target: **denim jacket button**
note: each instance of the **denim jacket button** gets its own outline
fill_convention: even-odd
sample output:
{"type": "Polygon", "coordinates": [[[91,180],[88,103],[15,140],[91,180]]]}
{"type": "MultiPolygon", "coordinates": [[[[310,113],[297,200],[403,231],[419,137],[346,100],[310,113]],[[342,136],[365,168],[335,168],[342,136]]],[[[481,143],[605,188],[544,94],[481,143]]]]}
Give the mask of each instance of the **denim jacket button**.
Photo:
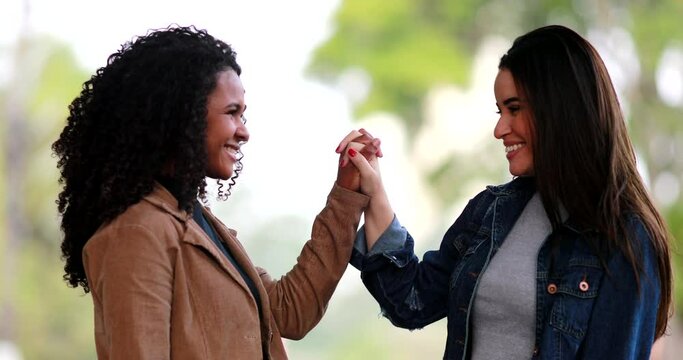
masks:
{"type": "Polygon", "coordinates": [[[533,355],[534,357],[538,356],[539,352],[539,350],[537,346],[535,346],[533,350],[533,355]]]}
{"type": "Polygon", "coordinates": [[[589,290],[589,283],[584,280],[585,281],[581,281],[579,285],[579,289],[583,292],[585,292],[589,290]]]}
{"type": "Polygon", "coordinates": [[[547,292],[552,295],[553,293],[554,295],[557,291],[557,285],[553,283],[550,283],[547,288],[547,292]]]}

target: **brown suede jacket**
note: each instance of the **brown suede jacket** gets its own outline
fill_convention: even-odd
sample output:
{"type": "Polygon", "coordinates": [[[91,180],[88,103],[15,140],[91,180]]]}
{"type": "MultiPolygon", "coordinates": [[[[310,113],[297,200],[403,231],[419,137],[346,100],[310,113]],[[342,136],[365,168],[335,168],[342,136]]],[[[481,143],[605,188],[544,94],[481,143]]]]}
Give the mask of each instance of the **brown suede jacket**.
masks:
{"type": "Polygon", "coordinates": [[[278,280],[274,280],[262,269],[254,266],[237,238],[234,230],[229,229],[205,208],[205,215],[241,267],[257,286],[261,298],[264,322],[260,320],[256,300],[237,270],[215,245],[188,213],[178,209],[177,200],[158,183],[152,193],[98,230],[89,240],[83,250],[83,260],[94,304],[96,350],[100,359],[287,359],[282,338],[300,339],[319,322],[325,311],[329,300],[348,264],[359,219],[369,200],[365,195],[344,189],[335,184],[327,199],[326,207],[318,214],[313,224],[311,239],[305,243],[295,266],[278,280]]]}

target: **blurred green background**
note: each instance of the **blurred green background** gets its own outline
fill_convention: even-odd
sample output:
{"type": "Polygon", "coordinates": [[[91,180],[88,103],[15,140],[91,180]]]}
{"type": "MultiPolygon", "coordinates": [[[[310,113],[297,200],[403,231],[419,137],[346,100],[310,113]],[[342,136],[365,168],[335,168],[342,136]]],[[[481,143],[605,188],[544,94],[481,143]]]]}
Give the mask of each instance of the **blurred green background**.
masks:
{"type": "MultiPolygon", "coordinates": [[[[680,195],[683,166],[683,0],[588,1],[434,0],[329,0],[324,8],[301,0],[278,8],[275,1],[255,1],[253,13],[225,12],[224,22],[240,14],[244,23],[257,23],[244,32],[264,31],[266,35],[244,38],[243,44],[258,42],[290,58],[298,35],[315,37],[297,69],[281,66],[283,58],[251,56],[247,49],[239,60],[245,70],[245,87],[251,75],[255,96],[268,92],[257,88],[258,65],[263,67],[264,84],[271,80],[274,96],[295,97],[285,81],[272,81],[274,74],[297,73],[315,86],[313,92],[329,94],[344,120],[335,123],[325,107],[316,106],[304,95],[296,106],[313,107],[312,111],[281,107],[279,117],[256,119],[245,161],[245,175],[230,201],[215,205],[215,210],[229,226],[237,228],[254,262],[269,269],[275,276],[289,270],[308,234],[315,211],[289,206],[291,212],[266,211],[251,204],[265,187],[277,187],[281,193],[291,192],[292,182],[309,182],[329,189],[337,163],[331,151],[350,128],[363,126],[384,140],[383,176],[399,217],[418,238],[418,253],[435,247],[466,201],[485,185],[508,181],[502,146],[490,136],[496,119],[492,86],[498,59],[516,37],[538,26],[554,23],[568,25],[588,38],[603,56],[619,94],[638,154],[640,169],[673,234],[677,308],[683,307],[683,263],[680,249],[683,236],[683,202],[680,195]],[[284,161],[297,164],[296,171],[255,170],[249,175],[250,161],[272,158],[283,137],[293,153],[326,152],[330,167],[318,168],[298,159],[284,161]],[[280,40],[275,33],[310,16],[323,18],[323,27],[289,34],[290,39],[280,40]],[[291,127],[259,146],[256,134],[269,134],[275,121],[288,123],[291,127]],[[300,137],[324,137],[324,145],[312,147],[300,137]],[[287,20],[276,27],[262,20],[265,14],[287,20]],[[301,112],[312,113],[317,121],[303,124],[301,112]],[[272,150],[250,158],[248,151],[259,148],[272,150]]],[[[31,12],[46,2],[15,1],[19,6],[16,36],[0,44],[0,198],[3,202],[0,219],[0,359],[95,359],[91,298],[80,290],[69,289],[62,280],[58,220],[54,201],[58,192],[56,162],[49,150],[64,124],[68,105],[95,68],[84,64],[69,44],[45,31],[29,31],[31,12]]],[[[321,324],[302,341],[286,341],[291,359],[440,359],[445,345],[445,320],[414,332],[395,328],[379,316],[378,306],[360,284],[357,270],[349,269],[321,324]]],[[[661,358],[674,358],[683,354],[672,345],[667,345],[661,358]]],[[[312,205],[317,210],[323,205],[325,193],[321,189],[312,205]]],[[[211,3],[198,2],[199,11],[212,12],[211,3]]],[[[269,104],[249,105],[253,115],[269,104]]],[[[227,2],[227,9],[238,8],[237,2],[227,2]]],[[[292,204],[291,197],[272,200],[292,204]]],[[[161,21],[176,22],[170,13],[161,21]]],[[[96,9],[87,6],[83,18],[96,9]]],[[[182,24],[196,23],[190,15],[182,24]]],[[[87,33],[89,23],[85,22],[81,31],[87,33]]],[[[129,32],[119,43],[135,35],[129,32]]]]}

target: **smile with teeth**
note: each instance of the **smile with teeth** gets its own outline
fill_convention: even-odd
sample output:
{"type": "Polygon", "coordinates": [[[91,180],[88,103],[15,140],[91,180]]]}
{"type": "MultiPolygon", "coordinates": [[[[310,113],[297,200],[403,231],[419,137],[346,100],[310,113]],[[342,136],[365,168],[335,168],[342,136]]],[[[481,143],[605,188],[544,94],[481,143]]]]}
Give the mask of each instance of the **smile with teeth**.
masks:
{"type": "Polygon", "coordinates": [[[527,144],[522,143],[518,143],[510,146],[506,146],[505,148],[505,152],[508,153],[519,149],[525,146],[527,144]]]}
{"type": "Polygon", "coordinates": [[[236,157],[239,151],[239,149],[231,145],[224,145],[224,147],[229,153],[235,157],[236,157]]]}

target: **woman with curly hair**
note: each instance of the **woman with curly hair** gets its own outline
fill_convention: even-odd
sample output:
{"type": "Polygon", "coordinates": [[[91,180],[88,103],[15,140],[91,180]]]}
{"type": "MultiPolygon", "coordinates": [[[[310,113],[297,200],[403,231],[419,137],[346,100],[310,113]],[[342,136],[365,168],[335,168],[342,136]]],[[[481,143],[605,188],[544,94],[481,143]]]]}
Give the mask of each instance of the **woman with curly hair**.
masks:
{"type": "Polygon", "coordinates": [[[372,197],[351,263],[361,270],[363,282],[393,325],[410,329],[421,328],[447,316],[448,322],[444,359],[648,359],[654,341],[665,334],[672,307],[672,276],[669,237],[666,225],[651,200],[636,167],[636,158],[618,100],[603,60],[589,42],[572,30],[561,26],[543,26],[517,38],[501,60],[493,89],[499,118],[492,134],[502,143],[513,180],[505,184],[488,187],[473,198],[445,234],[438,249],[427,252],[420,261],[414,253],[414,240],[393,214],[376,167],[370,167],[361,156],[350,158],[361,170],[361,190],[372,197]]]}
{"type": "MultiPolygon", "coordinates": [[[[95,310],[95,340],[99,359],[286,359],[282,338],[300,339],[319,322],[331,296],[349,261],[355,231],[368,198],[358,192],[358,174],[353,166],[341,166],[326,205],[313,222],[311,239],[305,244],[295,266],[279,280],[274,280],[262,269],[254,266],[236,237],[236,232],[223,225],[198,199],[206,202],[205,177],[231,181],[226,193],[219,187],[219,198],[226,199],[242,166],[241,146],[250,139],[245,123],[244,89],[240,80],[241,70],[229,45],[194,27],[171,27],[149,33],[123,45],[83,86],[82,92],[71,104],[66,126],[53,146],[61,173],[58,205],[63,233],[62,251],[68,285],[91,292],[95,310]]],[[[378,151],[379,140],[353,131],[349,138],[359,137],[354,148],[372,159],[378,151]]]]}

